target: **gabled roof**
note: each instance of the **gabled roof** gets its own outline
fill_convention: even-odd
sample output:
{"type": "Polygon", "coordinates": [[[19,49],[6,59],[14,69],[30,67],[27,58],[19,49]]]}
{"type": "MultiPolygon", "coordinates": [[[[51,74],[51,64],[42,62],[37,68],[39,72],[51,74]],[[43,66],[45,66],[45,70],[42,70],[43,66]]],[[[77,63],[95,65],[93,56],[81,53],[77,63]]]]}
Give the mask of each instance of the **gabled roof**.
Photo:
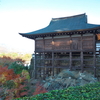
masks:
{"type": "Polygon", "coordinates": [[[27,37],[27,35],[35,35],[42,34],[40,35],[44,34],[53,33],[64,32],[73,31],[80,30],[84,30],[93,28],[100,27],[100,25],[91,24],[87,23],[87,15],[85,14],[79,14],[81,15],[77,15],[68,17],[56,18],[52,18],[52,19],[50,23],[48,26],[39,30],[27,33],[22,34],[24,33],[18,33],[21,34],[23,36],[27,37]]]}

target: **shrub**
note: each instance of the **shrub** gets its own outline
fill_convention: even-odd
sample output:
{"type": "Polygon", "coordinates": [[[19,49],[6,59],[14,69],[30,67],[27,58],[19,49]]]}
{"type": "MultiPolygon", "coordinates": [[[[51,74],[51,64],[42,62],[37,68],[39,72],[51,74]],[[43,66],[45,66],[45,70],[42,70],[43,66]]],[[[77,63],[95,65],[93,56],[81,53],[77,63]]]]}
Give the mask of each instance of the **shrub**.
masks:
{"type": "Polygon", "coordinates": [[[16,58],[14,59],[10,57],[5,56],[1,56],[3,57],[0,57],[0,65],[3,66],[8,66],[14,62],[16,61],[23,62],[25,61],[19,58],[16,58]]]}
{"type": "Polygon", "coordinates": [[[17,100],[100,100],[100,83],[96,83],[94,84],[88,84],[84,86],[70,87],[68,89],[60,90],[54,90],[50,92],[45,93],[36,95],[37,96],[26,97],[14,99],[17,100]]]}
{"type": "Polygon", "coordinates": [[[5,66],[5,65],[9,66],[12,62],[19,61],[25,63],[25,61],[30,61],[31,59],[31,54],[21,54],[12,52],[10,53],[0,53],[0,65],[5,66]]]}
{"type": "Polygon", "coordinates": [[[27,55],[23,56],[23,55],[21,57],[19,54],[15,53],[11,53],[7,54],[7,53],[5,54],[0,54],[0,98],[2,98],[4,100],[10,100],[15,98],[22,97],[28,95],[28,87],[27,83],[29,78],[30,80],[30,77],[28,71],[26,67],[25,68],[23,63],[26,61],[24,59],[30,58],[31,57],[27,55]],[[23,57],[23,59],[21,58],[23,57]]]}
{"type": "Polygon", "coordinates": [[[16,61],[14,62],[7,68],[12,69],[13,69],[16,75],[17,74],[21,74],[23,69],[27,69],[26,68],[23,64],[23,63],[19,61],[16,61]]]}
{"type": "Polygon", "coordinates": [[[2,97],[6,100],[12,100],[10,99],[26,96],[28,94],[27,87],[27,77],[25,77],[29,74],[24,71],[21,71],[24,73],[20,74],[15,74],[13,69],[8,69],[7,65],[6,67],[4,67],[0,66],[0,99],[2,97]]]}
{"type": "Polygon", "coordinates": [[[39,82],[36,84],[36,88],[33,94],[34,95],[41,94],[39,93],[44,93],[48,92],[39,82]]]}

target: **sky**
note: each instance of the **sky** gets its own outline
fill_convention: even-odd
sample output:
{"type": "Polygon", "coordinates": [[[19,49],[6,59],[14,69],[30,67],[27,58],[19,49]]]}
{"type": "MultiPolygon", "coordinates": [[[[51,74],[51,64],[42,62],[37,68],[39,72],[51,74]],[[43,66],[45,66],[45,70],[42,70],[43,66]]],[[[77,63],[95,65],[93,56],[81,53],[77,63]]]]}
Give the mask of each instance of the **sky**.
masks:
{"type": "Polygon", "coordinates": [[[34,53],[34,40],[29,39],[21,36],[19,33],[25,33],[30,32],[46,27],[50,22],[52,18],[63,17],[71,16],[85,13],[88,17],[88,23],[96,24],[100,24],[100,0],[0,0],[0,45],[2,45],[7,47],[10,49],[14,48],[20,50],[18,51],[25,52],[34,53]]]}

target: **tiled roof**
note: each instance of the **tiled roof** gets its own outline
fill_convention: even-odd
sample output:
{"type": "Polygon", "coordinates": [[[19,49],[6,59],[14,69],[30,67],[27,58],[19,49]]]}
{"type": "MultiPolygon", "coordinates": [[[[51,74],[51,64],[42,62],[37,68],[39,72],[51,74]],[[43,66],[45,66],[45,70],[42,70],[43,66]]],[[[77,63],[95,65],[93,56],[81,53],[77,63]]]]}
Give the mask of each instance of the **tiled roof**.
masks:
{"type": "MultiPolygon", "coordinates": [[[[27,35],[31,35],[46,34],[51,33],[56,32],[54,33],[58,32],[62,32],[65,31],[63,32],[78,30],[90,29],[93,28],[100,27],[100,25],[91,24],[87,23],[87,15],[85,14],[79,14],[81,15],[77,15],[68,17],[57,18],[53,18],[48,26],[39,30],[27,33],[24,33],[24,35],[26,34],[27,35]]],[[[18,33],[22,35],[23,35],[23,33],[18,33]]]]}

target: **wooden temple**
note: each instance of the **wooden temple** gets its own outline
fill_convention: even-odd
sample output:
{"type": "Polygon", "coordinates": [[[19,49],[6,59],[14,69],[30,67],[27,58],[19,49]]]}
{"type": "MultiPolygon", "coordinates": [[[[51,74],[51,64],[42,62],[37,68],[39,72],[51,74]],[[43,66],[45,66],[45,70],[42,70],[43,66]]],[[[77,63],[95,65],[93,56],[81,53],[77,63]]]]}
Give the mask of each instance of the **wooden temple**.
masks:
{"type": "Polygon", "coordinates": [[[27,33],[18,33],[24,37],[35,40],[35,54],[34,52],[35,58],[34,67],[35,77],[45,77],[50,75],[54,75],[58,73],[62,69],[76,70],[80,70],[82,72],[86,70],[88,70],[93,71],[95,76],[96,76],[96,72],[98,68],[97,62],[97,58],[99,58],[99,51],[100,51],[99,47],[100,34],[99,36],[100,30],[100,25],[91,24],[87,23],[87,15],[85,14],[82,14],[78,15],[68,17],[54,18],[53,18],[48,26],[42,29],[35,31],[27,33]]]}

